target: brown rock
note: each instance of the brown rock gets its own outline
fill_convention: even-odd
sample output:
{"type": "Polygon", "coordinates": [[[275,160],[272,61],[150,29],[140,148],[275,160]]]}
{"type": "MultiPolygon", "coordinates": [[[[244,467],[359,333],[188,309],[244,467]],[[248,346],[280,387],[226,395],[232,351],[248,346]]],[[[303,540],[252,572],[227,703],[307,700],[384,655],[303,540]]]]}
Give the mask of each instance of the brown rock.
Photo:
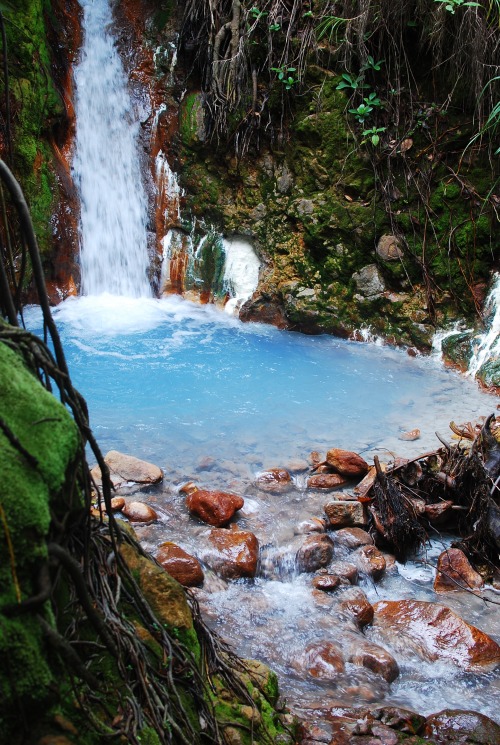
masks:
{"type": "Polygon", "coordinates": [[[330,489],[338,488],[344,485],[348,481],[344,477],[336,473],[316,473],[308,478],[307,485],[309,488],[330,489]]]}
{"type": "Polygon", "coordinates": [[[111,500],[111,509],[114,511],[118,511],[122,510],[125,505],[125,499],[122,497],[113,497],[111,500]]]}
{"type": "Polygon", "coordinates": [[[225,579],[234,579],[242,577],[253,577],[256,571],[259,551],[259,545],[256,537],[252,532],[239,530],[234,525],[232,530],[228,530],[216,528],[210,531],[209,541],[214,551],[207,556],[207,561],[214,570],[225,579]]]}
{"type": "Polygon", "coordinates": [[[338,562],[334,562],[329,566],[330,571],[338,576],[342,580],[340,581],[348,582],[351,584],[356,584],[358,577],[358,571],[357,567],[353,564],[345,562],[340,561],[338,562]]]}
{"type": "Polygon", "coordinates": [[[155,521],[158,517],[158,516],[154,509],[145,503],[137,501],[133,501],[126,503],[122,510],[123,514],[132,522],[140,522],[147,523],[155,521]]]}
{"type": "Polygon", "coordinates": [[[382,553],[374,546],[363,546],[354,554],[352,558],[355,558],[359,571],[371,577],[376,581],[382,576],[386,568],[386,561],[382,553]]]}
{"type": "Polygon", "coordinates": [[[348,661],[360,667],[364,667],[381,676],[388,682],[394,681],[399,676],[399,668],[395,659],[389,652],[379,645],[370,642],[361,636],[356,636],[353,640],[348,655],[348,661]]]}
{"type": "Polygon", "coordinates": [[[325,640],[308,645],[305,650],[304,655],[301,661],[301,667],[304,667],[309,675],[317,679],[324,680],[332,680],[337,678],[339,673],[345,672],[345,666],[340,649],[333,643],[325,640]]]}
{"type": "Polygon", "coordinates": [[[452,513],[450,508],[454,505],[451,500],[444,501],[432,504],[427,504],[425,508],[425,514],[429,521],[434,525],[440,525],[447,522],[452,513]]]}
{"type": "Polygon", "coordinates": [[[337,528],[356,526],[363,527],[367,522],[366,513],[362,503],[354,500],[333,500],[323,506],[329,522],[330,526],[337,528]]]}
{"type": "MultiPolygon", "coordinates": [[[[153,464],[130,455],[123,454],[117,451],[112,450],[107,453],[104,459],[109,469],[112,476],[116,476],[120,482],[152,483],[156,483],[162,480],[163,474],[160,468],[153,464]]],[[[101,475],[98,465],[92,472],[93,473],[97,469],[96,475],[100,481],[101,475]]]]}
{"type": "Polygon", "coordinates": [[[403,256],[403,252],[401,248],[398,240],[394,235],[388,234],[383,234],[377,243],[376,252],[383,261],[394,261],[399,259],[403,256]]]}
{"type": "Polygon", "coordinates": [[[296,555],[296,563],[300,572],[312,572],[327,565],[332,560],[334,549],[333,543],[327,535],[318,535],[314,534],[307,537],[296,555]]]}
{"type": "Polygon", "coordinates": [[[422,734],[438,745],[458,745],[472,743],[479,745],[500,745],[500,725],[484,715],[474,711],[458,710],[444,710],[428,717],[422,734]]]}
{"type": "Polygon", "coordinates": [[[290,486],[291,478],[289,473],[286,469],[280,468],[272,468],[258,474],[256,480],[256,484],[259,489],[266,491],[281,491],[286,489],[290,486]]]}
{"type": "Polygon", "coordinates": [[[464,553],[459,548],[451,548],[444,551],[439,557],[437,565],[437,571],[434,583],[434,590],[438,593],[450,592],[459,590],[478,589],[483,587],[484,583],[482,578],[472,567],[464,553]]]}
{"type": "Polygon", "coordinates": [[[313,578],[312,583],[313,587],[318,590],[325,592],[332,592],[338,587],[340,583],[340,579],[337,575],[333,574],[322,574],[324,575],[319,575],[313,578]]]}
{"type": "Polygon", "coordinates": [[[410,431],[403,432],[399,435],[399,439],[405,441],[412,441],[416,440],[420,438],[420,429],[416,428],[410,431]]]}
{"type": "Polygon", "coordinates": [[[217,527],[221,527],[228,524],[237,510],[244,506],[244,501],[242,497],[234,494],[217,491],[213,491],[201,490],[196,488],[190,491],[186,499],[186,505],[191,514],[195,515],[208,524],[217,527]]]}
{"type": "Polygon", "coordinates": [[[328,450],[326,457],[327,463],[342,475],[350,478],[357,477],[363,477],[369,472],[369,464],[359,455],[353,452],[335,448],[328,450]]]}
{"type": "Polygon", "coordinates": [[[346,547],[350,549],[358,548],[363,545],[373,545],[373,540],[367,531],[357,528],[343,528],[336,531],[334,535],[335,543],[346,547]]]}
{"type": "Polygon", "coordinates": [[[166,542],[160,545],[156,558],[159,564],[173,577],[181,584],[188,587],[198,586],[202,584],[204,579],[204,574],[201,566],[198,560],[186,552],[180,547],[174,543],[166,542]]]}
{"type": "Polygon", "coordinates": [[[313,517],[298,524],[294,530],[294,534],[297,535],[307,534],[316,532],[319,533],[325,533],[325,521],[321,519],[313,517]]]}
{"type": "Polygon", "coordinates": [[[424,726],[426,718],[410,710],[404,709],[400,707],[390,706],[384,706],[371,711],[371,715],[376,719],[389,726],[404,733],[411,734],[418,734],[424,726]]]}
{"type": "Polygon", "coordinates": [[[415,600],[401,600],[399,601],[381,601],[374,605],[375,614],[374,625],[383,636],[391,641],[409,646],[423,658],[433,661],[439,659],[452,662],[459,667],[468,671],[481,671],[493,669],[500,664],[500,646],[482,631],[470,625],[448,608],[439,604],[415,600]]]}
{"type": "Polygon", "coordinates": [[[364,592],[358,588],[346,588],[342,593],[340,605],[341,610],[353,617],[359,627],[361,628],[369,624],[373,621],[374,613],[373,607],[369,602],[364,592]]]}

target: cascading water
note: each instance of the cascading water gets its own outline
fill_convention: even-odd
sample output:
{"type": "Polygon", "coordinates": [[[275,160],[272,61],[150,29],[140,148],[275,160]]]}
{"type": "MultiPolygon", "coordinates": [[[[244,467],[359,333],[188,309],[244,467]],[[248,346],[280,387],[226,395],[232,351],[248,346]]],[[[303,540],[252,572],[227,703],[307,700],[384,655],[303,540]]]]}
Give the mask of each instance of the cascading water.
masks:
{"type": "Polygon", "coordinates": [[[500,273],[497,273],[491,290],[486,301],[485,308],[485,313],[491,317],[488,329],[481,335],[473,340],[472,346],[473,352],[469,365],[468,372],[471,376],[475,376],[483,365],[491,358],[500,354],[500,273]]]}
{"type": "Polygon", "coordinates": [[[76,147],[73,169],[74,180],[79,189],[81,201],[81,247],[82,291],[87,295],[109,294],[132,297],[146,297],[152,295],[147,277],[148,261],[146,235],[147,215],[145,194],[141,179],[137,145],[138,122],[134,118],[124,70],[109,29],[113,19],[108,0],[79,0],[83,10],[84,41],[80,62],[75,70],[76,98],[76,147]]]}

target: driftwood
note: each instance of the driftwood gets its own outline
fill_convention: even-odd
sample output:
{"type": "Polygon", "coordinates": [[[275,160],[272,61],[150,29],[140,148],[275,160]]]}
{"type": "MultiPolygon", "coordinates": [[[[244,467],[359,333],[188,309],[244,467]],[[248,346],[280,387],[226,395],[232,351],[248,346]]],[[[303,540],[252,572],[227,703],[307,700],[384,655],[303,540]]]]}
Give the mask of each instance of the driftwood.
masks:
{"type": "Polygon", "coordinates": [[[443,446],[410,459],[395,459],[393,463],[385,466],[375,457],[375,465],[354,490],[358,500],[367,505],[371,531],[377,541],[394,552],[398,560],[404,561],[426,542],[430,533],[435,533],[438,526],[458,531],[460,540],[457,544],[476,566],[489,566],[492,571],[500,567],[500,425],[493,414],[487,418],[482,426],[469,424],[458,426],[452,422],[450,428],[461,440],[456,444],[449,444],[438,435],[443,446]],[[464,441],[470,441],[470,447],[464,447],[464,441]]]}

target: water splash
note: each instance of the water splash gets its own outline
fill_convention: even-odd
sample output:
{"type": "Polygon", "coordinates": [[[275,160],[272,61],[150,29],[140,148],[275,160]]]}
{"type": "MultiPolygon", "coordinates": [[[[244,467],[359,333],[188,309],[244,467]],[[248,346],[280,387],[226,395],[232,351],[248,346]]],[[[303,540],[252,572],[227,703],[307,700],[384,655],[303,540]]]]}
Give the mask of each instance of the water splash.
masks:
{"type": "Polygon", "coordinates": [[[500,273],[496,273],[493,285],[487,298],[485,305],[485,317],[492,317],[488,330],[474,339],[472,343],[473,354],[469,364],[468,375],[475,376],[484,364],[493,357],[500,355],[500,273]]]}
{"type": "Polygon", "coordinates": [[[251,297],[258,285],[260,262],[250,242],[240,238],[232,238],[223,240],[223,245],[226,256],[224,279],[225,285],[232,297],[227,303],[225,307],[226,312],[233,313],[247,300],[251,297]]]}
{"type": "Polygon", "coordinates": [[[83,25],[85,36],[80,61],[75,70],[76,98],[76,149],[73,167],[73,176],[80,193],[81,203],[81,248],[82,290],[85,295],[97,295],[106,292],[116,295],[132,297],[147,297],[152,295],[147,275],[149,265],[146,236],[147,216],[146,198],[141,178],[137,144],[138,124],[133,112],[125,74],[110,31],[112,16],[108,0],[79,0],[84,12],[83,25]]]}

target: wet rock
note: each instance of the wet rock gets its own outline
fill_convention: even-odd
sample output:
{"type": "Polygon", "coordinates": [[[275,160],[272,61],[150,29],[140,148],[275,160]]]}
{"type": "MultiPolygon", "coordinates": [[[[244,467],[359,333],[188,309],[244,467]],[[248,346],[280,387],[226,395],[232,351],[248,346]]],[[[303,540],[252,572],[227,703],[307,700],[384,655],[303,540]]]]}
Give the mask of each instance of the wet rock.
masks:
{"type": "MultiPolygon", "coordinates": [[[[117,451],[112,450],[107,453],[104,459],[109,469],[114,484],[127,482],[144,483],[156,483],[162,480],[163,474],[160,468],[153,464],[130,455],[123,454],[117,451]]],[[[99,483],[101,479],[101,474],[99,466],[92,468],[92,475],[99,483]]]]}
{"type": "Polygon", "coordinates": [[[438,660],[450,661],[462,669],[469,671],[483,671],[493,669],[500,664],[500,646],[482,631],[470,625],[450,609],[439,604],[415,600],[400,600],[398,601],[381,601],[374,605],[375,614],[374,625],[382,636],[395,646],[409,647],[420,656],[431,661],[438,660]]]}
{"type": "Polygon", "coordinates": [[[326,462],[340,474],[349,478],[362,477],[368,473],[369,469],[368,463],[359,455],[351,451],[334,448],[327,451],[326,462]]]}
{"type": "Polygon", "coordinates": [[[410,710],[404,709],[400,707],[387,706],[375,709],[371,711],[371,715],[377,720],[398,731],[408,734],[418,734],[422,729],[426,722],[426,718],[410,710]]]}
{"type": "Polygon", "coordinates": [[[264,323],[275,326],[280,329],[287,329],[290,325],[282,304],[278,298],[267,293],[262,292],[256,295],[245,302],[240,309],[239,316],[240,320],[244,322],[253,322],[264,323]]]}
{"type": "Polygon", "coordinates": [[[113,497],[111,500],[111,509],[114,511],[118,511],[122,510],[125,505],[125,499],[122,497],[113,497]]]}
{"type": "Polygon", "coordinates": [[[282,468],[272,468],[258,474],[256,480],[256,484],[259,489],[266,491],[280,491],[285,490],[290,486],[291,478],[287,470],[282,468]]]}
{"type": "Polygon", "coordinates": [[[338,488],[347,483],[347,479],[336,473],[316,473],[308,478],[307,485],[309,488],[330,489],[338,488]]]}
{"type": "Polygon", "coordinates": [[[346,562],[337,561],[330,564],[329,568],[331,572],[338,576],[343,582],[347,582],[351,584],[356,584],[358,577],[358,571],[357,567],[353,564],[346,562]]]}
{"type": "Polygon", "coordinates": [[[447,523],[452,514],[451,508],[454,503],[450,500],[443,501],[433,504],[427,504],[425,508],[425,515],[432,525],[440,525],[447,523]]]}
{"type": "Polygon", "coordinates": [[[311,518],[303,521],[296,526],[294,530],[294,534],[297,535],[307,534],[316,532],[317,533],[325,533],[325,522],[318,518],[311,518]]]}
{"type": "Polygon", "coordinates": [[[354,500],[333,500],[324,505],[324,509],[329,521],[330,526],[337,528],[350,527],[361,527],[367,524],[366,512],[362,503],[354,500]]]}
{"type": "Polygon", "coordinates": [[[429,738],[438,745],[500,745],[500,725],[484,715],[473,711],[451,710],[444,710],[427,718],[423,733],[425,737],[429,738]]]}
{"type": "Polygon", "coordinates": [[[384,261],[395,261],[403,257],[403,253],[398,240],[394,235],[388,234],[383,234],[380,238],[377,244],[376,251],[377,255],[384,261]]]}
{"type": "MultiPolygon", "coordinates": [[[[233,517],[236,511],[243,507],[244,501],[242,497],[234,494],[217,491],[200,490],[199,488],[190,489],[186,499],[186,505],[190,513],[200,518],[203,522],[216,527],[221,527],[227,525],[233,517]]],[[[182,490],[187,491],[186,486],[182,490]]]]}
{"type": "Polygon", "coordinates": [[[385,291],[385,284],[379,269],[375,264],[364,266],[359,272],[353,273],[352,278],[357,286],[358,291],[367,298],[375,298],[385,291]]]}
{"type": "Polygon", "coordinates": [[[393,730],[387,726],[381,723],[374,723],[371,728],[371,733],[373,737],[377,739],[383,745],[398,745],[400,739],[397,733],[393,730]]]}
{"type": "Polygon", "coordinates": [[[373,607],[368,600],[364,592],[358,588],[349,587],[342,592],[340,605],[340,609],[353,617],[357,625],[361,628],[369,624],[373,621],[374,613],[373,607]]]}
{"type": "Polygon", "coordinates": [[[209,542],[214,549],[207,554],[207,563],[222,577],[226,579],[232,579],[255,576],[257,565],[259,549],[258,541],[255,535],[248,531],[240,531],[235,526],[230,530],[216,528],[211,530],[209,536],[209,542]]]}
{"type": "Polygon", "coordinates": [[[435,592],[440,593],[451,592],[459,590],[476,589],[483,587],[484,583],[482,578],[473,568],[464,553],[459,548],[450,548],[445,551],[439,556],[437,566],[437,571],[434,583],[434,588],[435,592]]]}
{"type": "Polygon", "coordinates": [[[412,441],[416,440],[420,438],[420,429],[416,428],[410,431],[403,432],[399,435],[399,439],[405,441],[412,441]]]}
{"type": "Polygon", "coordinates": [[[312,677],[322,680],[335,680],[339,673],[345,672],[345,666],[342,654],[338,646],[326,640],[325,641],[315,642],[307,646],[302,657],[300,658],[299,665],[312,677]]]}
{"type": "Polygon", "coordinates": [[[369,576],[376,581],[381,578],[386,568],[386,561],[382,553],[374,546],[367,545],[360,548],[352,557],[355,560],[360,572],[369,576]]]}
{"type": "Polygon", "coordinates": [[[145,503],[137,501],[132,501],[127,503],[126,503],[122,509],[123,514],[132,522],[138,522],[147,523],[152,522],[158,519],[158,515],[154,509],[145,503]]]}
{"type": "Polygon", "coordinates": [[[332,574],[323,574],[317,576],[313,578],[312,583],[313,587],[318,590],[325,592],[331,592],[335,590],[340,584],[340,579],[338,575],[332,574]]]}
{"type": "Polygon", "coordinates": [[[330,538],[326,535],[310,535],[305,540],[296,555],[296,563],[300,572],[312,572],[327,565],[331,561],[334,551],[334,545],[330,538]]]}
{"type": "Polygon", "coordinates": [[[370,670],[383,678],[389,683],[395,680],[399,675],[399,667],[394,657],[385,649],[381,646],[366,640],[362,635],[356,636],[353,635],[351,644],[348,651],[347,660],[353,664],[370,670]]]}
{"type": "Polygon", "coordinates": [[[323,460],[323,459],[320,452],[316,451],[312,451],[310,454],[310,461],[313,468],[316,468],[323,460]]]}
{"type": "Polygon", "coordinates": [[[174,543],[166,542],[159,546],[159,548],[156,559],[163,568],[183,586],[191,587],[201,585],[204,579],[203,571],[199,561],[174,543]]]}
{"type": "Polygon", "coordinates": [[[344,546],[350,549],[355,549],[365,545],[373,545],[373,540],[367,531],[357,528],[343,528],[336,531],[334,535],[335,543],[339,545],[344,546]]]}

